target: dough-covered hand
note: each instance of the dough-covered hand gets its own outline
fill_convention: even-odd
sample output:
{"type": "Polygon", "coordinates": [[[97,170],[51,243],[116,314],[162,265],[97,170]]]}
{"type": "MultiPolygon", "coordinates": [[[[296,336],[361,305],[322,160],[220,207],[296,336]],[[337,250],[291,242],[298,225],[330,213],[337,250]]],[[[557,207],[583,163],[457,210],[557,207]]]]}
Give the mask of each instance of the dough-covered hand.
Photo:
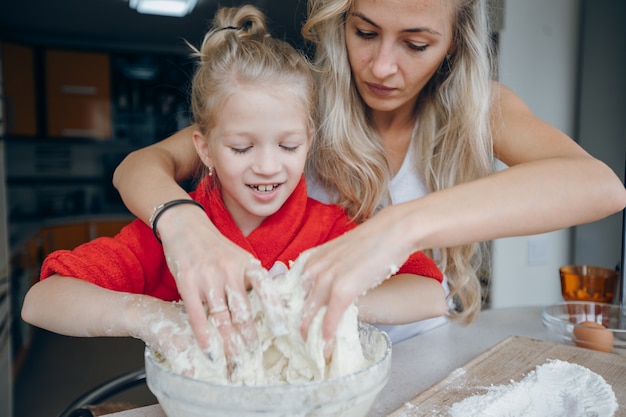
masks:
{"type": "MultiPolygon", "coordinates": [[[[133,309],[136,311],[130,333],[133,336],[142,340],[158,355],[162,356],[172,363],[178,360],[189,352],[199,351],[197,343],[188,321],[187,316],[181,303],[168,302],[152,298],[144,297],[133,302],[133,309]]],[[[189,375],[193,373],[193,361],[186,361],[190,368],[183,370],[185,374],[189,375]]]]}
{"type": "Polygon", "coordinates": [[[185,304],[191,326],[201,348],[206,349],[210,340],[206,330],[208,326],[207,308],[224,342],[224,350],[227,356],[231,357],[237,354],[237,334],[241,335],[246,345],[252,348],[258,342],[247,294],[247,287],[251,285],[247,277],[251,271],[256,271],[259,267],[250,254],[223,236],[210,222],[205,213],[195,207],[181,205],[179,209],[166,211],[159,221],[158,228],[168,265],[176,281],[178,290],[185,304]]]}
{"type": "Polygon", "coordinates": [[[217,378],[225,378],[228,368],[228,359],[225,355],[222,343],[213,326],[206,330],[210,340],[208,348],[201,349],[192,331],[183,303],[167,302],[150,297],[144,298],[134,303],[133,307],[135,320],[133,320],[131,335],[141,339],[149,346],[155,356],[165,361],[174,372],[194,378],[212,379],[217,378]]]}
{"type": "Polygon", "coordinates": [[[185,304],[191,326],[201,348],[206,350],[209,342],[207,309],[222,338],[226,356],[233,359],[238,353],[239,337],[249,349],[254,349],[258,342],[258,338],[247,292],[252,286],[258,291],[261,302],[266,309],[275,331],[279,332],[284,323],[284,313],[277,300],[273,286],[267,284],[269,280],[268,273],[252,255],[235,244],[221,234],[210,222],[205,213],[192,206],[187,207],[181,206],[178,211],[172,210],[164,213],[159,222],[159,231],[168,265],[177,283],[177,287],[185,304]]]}
{"type": "Polygon", "coordinates": [[[322,326],[322,334],[326,344],[325,354],[329,359],[334,343],[334,336],[340,320],[348,306],[370,289],[375,287],[395,273],[413,251],[408,248],[402,249],[394,234],[399,231],[384,221],[375,222],[376,216],[356,228],[333,240],[306,252],[307,260],[303,269],[304,285],[307,296],[304,308],[301,329],[303,336],[307,334],[311,322],[322,306],[327,307],[322,326]]]}

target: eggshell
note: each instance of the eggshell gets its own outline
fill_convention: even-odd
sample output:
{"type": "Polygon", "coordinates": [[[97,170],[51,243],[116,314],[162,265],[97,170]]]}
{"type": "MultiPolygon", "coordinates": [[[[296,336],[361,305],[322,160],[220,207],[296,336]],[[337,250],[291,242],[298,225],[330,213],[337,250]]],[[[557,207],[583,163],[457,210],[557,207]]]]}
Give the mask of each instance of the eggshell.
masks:
{"type": "Polygon", "coordinates": [[[586,321],[579,323],[575,326],[573,331],[575,344],[578,346],[605,352],[611,352],[613,345],[613,333],[605,328],[603,325],[589,321],[586,321]]]}

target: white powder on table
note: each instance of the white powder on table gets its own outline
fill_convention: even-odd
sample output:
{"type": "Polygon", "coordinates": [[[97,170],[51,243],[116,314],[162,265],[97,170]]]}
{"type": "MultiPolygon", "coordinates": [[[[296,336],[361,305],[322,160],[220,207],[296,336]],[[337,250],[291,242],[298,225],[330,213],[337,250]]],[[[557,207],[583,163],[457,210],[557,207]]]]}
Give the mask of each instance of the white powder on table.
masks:
{"type": "Polygon", "coordinates": [[[619,405],[611,386],[599,375],[582,366],[559,360],[550,360],[527,374],[521,381],[503,385],[488,387],[485,394],[471,396],[453,405],[448,412],[453,417],[609,417],[613,416],[619,405]]]}

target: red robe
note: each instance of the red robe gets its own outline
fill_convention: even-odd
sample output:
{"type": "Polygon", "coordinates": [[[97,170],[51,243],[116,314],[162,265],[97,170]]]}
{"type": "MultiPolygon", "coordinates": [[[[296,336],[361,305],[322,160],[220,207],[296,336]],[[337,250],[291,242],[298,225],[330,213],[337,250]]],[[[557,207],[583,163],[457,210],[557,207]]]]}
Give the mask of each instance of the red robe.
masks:
{"type": "MultiPolygon", "coordinates": [[[[181,300],[175,282],[166,263],[163,249],[150,228],[140,220],[135,220],[113,237],[101,237],[81,245],[73,250],[60,250],[52,253],[43,261],[40,278],[44,279],[54,274],[78,278],[112,290],[149,295],[168,301],[181,300]]],[[[269,269],[278,261],[288,265],[306,250],[324,243],[356,227],[340,206],[324,204],[308,197],[304,179],[302,179],[293,193],[281,208],[247,236],[242,234],[224,205],[219,190],[215,187],[209,189],[207,176],[190,196],[201,203],[212,222],[224,235],[259,259],[265,268],[269,269]]],[[[411,256],[399,272],[428,276],[442,282],[443,276],[433,261],[420,251],[411,256]]]]}

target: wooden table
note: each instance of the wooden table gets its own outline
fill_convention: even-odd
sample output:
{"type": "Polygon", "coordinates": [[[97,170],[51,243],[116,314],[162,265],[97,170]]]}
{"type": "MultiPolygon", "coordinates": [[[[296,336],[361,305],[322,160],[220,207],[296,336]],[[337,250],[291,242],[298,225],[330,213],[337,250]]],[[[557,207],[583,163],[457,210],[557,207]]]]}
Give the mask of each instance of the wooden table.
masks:
{"type": "Polygon", "coordinates": [[[488,310],[483,311],[475,322],[467,327],[456,324],[448,324],[393,346],[392,357],[392,370],[390,380],[379,396],[377,401],[368,416],[386,416],[422,392],[426,390],[494,345],[510,336],[522,336],[542,340],[548,340],[548,336],[541,322],[541,307],[525,307],[488,310]]]}
{"type": "MultiPolygon", "coordinates": [[[[547,341],[548,336],[541,322],[541,307],[524,307],[490,310],[484,310],[473,324],[465,327],[455,324],[448,324],[393,346],[392,357],[392,368],[389,382],[380,394],[368,417],[387,416],[402,407],[409,405],[410,401],[476,358],[489,349],[511,336],[517,336],[547,341]]],[[[166,417],[159,405],[155,405],[108,415],[108,417],[166,417]]],[[[626,404],[621,404],[616,417],[626,415],[626,404]]]]}

